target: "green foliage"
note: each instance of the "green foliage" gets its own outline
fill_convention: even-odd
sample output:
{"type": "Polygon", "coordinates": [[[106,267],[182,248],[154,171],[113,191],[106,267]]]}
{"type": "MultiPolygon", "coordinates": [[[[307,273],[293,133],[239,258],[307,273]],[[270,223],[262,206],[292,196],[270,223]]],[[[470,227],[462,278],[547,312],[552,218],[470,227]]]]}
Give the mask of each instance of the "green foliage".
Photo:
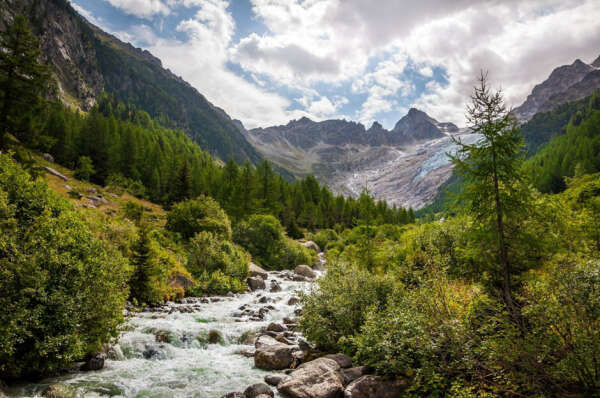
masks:
{"type": "Polygon", "coordinates": [[[282,224],[275,217],[268,215],[253,215],[246,221],[242,221],[235,227],[234,234],[234,241],[246,249],[252,256],[254,260],[262,266],[268,269],[278,269],[291,268],[297,265],[304,264],[313,264],[316,260],[316,254],[312,251],[293,241],[284,236],[282,224]]]}
{"type": "Polygon", "coordinates": [[[313,241],[318,245],[321,250],[325,250],[328,249],[329,244],[337,242],[339,238],[338,234],[332,229],[324,229],[319,231],[315,234],[310,234],[309,239],[313,241]]]}
{"type": "Polygon", "coordinates": [[[4,310],[0,312],[0,378],[12,378],[31,375],[36,376],[55,373],[67,367],[88,353],[94,353],[117,334],[117,327],[122,320],[121,312],[128,293],[126,285],[128,271],[127,262],[117,250],[95,238],[83,219],[63,200],[54,195],[43,182],[35,182],[6,155],[0,155],[0,291],[0,304],[4,310]]]}
{"type": "Polygon", "coordinates": [[[39,111],[43,103],[41,96],[45,91],[50,80],[50,73],[49,68],[39,62],[41,53],[38,40],[31,32],[26,19],[23,15],[17,15],[0,33],[0,84],[0,148],[6,148],[6,133],[10,132],[23,140],[33,144],[38,144],[35,134],[37,130],[31,125],[32,119],[35,111],[39,111]]]}
{"type": "Polygon", "coordinates": [[[600,172],[600,94],[596,93],[589,100],[586,107],[580,110],[572,116],[566,128],[566,133],[554,138],[527,162],[527,171],[531,175],[534,186],[543,193],[549,192],[558,193],[566,189],[565,177],[571,177],[600,172]]]}
{"type": "Polygon", "coordinates": [[[196,199],[191,199],[174,205],[168,214],[165,228],[171,231],[179,233],[184,239],[190,239],[196,234],[203,231],[211,232],[218,236],[227,240],[231,239],[232,234],[230,221],[226,214],[216,201],[211,198],[202,195],[196,199]]]}
{"type": "Polygon", "coordinates": [[[317,281],[317,287],[313,292],[302,296],[303,311],[300,321],[301,329],[308,340],[316,344],[321,348],[327,350],[342,350],[348,352],[351,338],[359,331],[365,320],[367,312],[372,308],[384,307],[393,286],[393,280],[386,276],[382,277],[371,273],[355,265],[333,262],[328,265],[328,272],[317,281]]]}
{"type": "Polygon", "coordinates": [[[89,181],[91,177],[95,174],[95,169],[94,169],[92,160],[87,156],[80,156],[77,163],[77,167],[74,174],[76,178],[81,179],[79,180],[89,181]]]}
{"type": "Polygon", "coordinates": [[[132,201],[128,201],[123,207],[123,211],[126,218],[139,224],[144,214],[144,206],[138,203],[132,201]]]}
{"type": "Polygon", "coordinates": [[[140,229],[138,238],[131,248],[130,263],[133,269],[133,273],[129,282],[130,288],[130,298],[138,303],[155,304],[163,300],[165,296],[160,281],[162,275],[159,262],[157,260],[156,248],[154,249],[150,231],[146,228],[140,229]]]}
{"type": "Polygon", "coordinates": [[[476,144],[470,145],[454,140],[459,147],[457,154],[450,157],[456,171],[465,181],[464,191],[460,195],[467,204],[467,209],[476,221],[472,225],[472,233],[477,235],[480,241],[493,248],[491,252],[486,250],[481,254],[491,254],[494,259],[488,263],[499,265],[497,283],[506,304],[517,322],[519,317],[512,293],[513,286],[511,280],[519,264],[513,253],[508,249],[519,245],[522,241],[523,235],[517,225],[528,216],[532,195],[526,178],[522,170],[523,150],[523,139],[517,127],[517,122],[506,107],[501,92],[492,93],[487,85],[486,76],[482,74],[479,87],[475,87],[471,106],[467,108],[467,117],[470,129],[482,137],[476,144]]]}
{"type": "Polygon", "coordinates": [[[217,271],[223,272],[223,274],[242,281],[247,277],[250,257],[242,248],[209,232],[200,232],[191,239],[189,243],[189,256],[187,268],[196,278],[200,278],[205,274],[211,274],[217,271]]]}

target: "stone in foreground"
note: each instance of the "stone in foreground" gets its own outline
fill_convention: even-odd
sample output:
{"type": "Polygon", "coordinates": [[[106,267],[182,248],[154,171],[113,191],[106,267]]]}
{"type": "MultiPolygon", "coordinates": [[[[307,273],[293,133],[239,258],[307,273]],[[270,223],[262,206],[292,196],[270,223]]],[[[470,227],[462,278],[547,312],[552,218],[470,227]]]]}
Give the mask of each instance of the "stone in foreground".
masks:
{"type": "Polygon", "coordinates": [[[274,397],[274,393],[269,386],[263,383],[257,383],[250,386],[245,390],[244,395],[247,398],[257,398],[264,395],[271,397],[274,397]]]}
{"type": "Polygon", "coordinates": [[[339,374],[340,366],[336,361],[328,358],[320,358],[315,360],[302,364],[277,386],[279,392],[291,398],[334,398],[341,397],[343,393],[343,377],[339,374]]]}
{"type": "Polygon", "coordinates": [[[368,375],[359,378],[349,384],[344,392],[344,398],[398,398],[407,387],[408,383],[404,380],[399,379],[395,380],[386,380],[378,376],[368,375]]]}

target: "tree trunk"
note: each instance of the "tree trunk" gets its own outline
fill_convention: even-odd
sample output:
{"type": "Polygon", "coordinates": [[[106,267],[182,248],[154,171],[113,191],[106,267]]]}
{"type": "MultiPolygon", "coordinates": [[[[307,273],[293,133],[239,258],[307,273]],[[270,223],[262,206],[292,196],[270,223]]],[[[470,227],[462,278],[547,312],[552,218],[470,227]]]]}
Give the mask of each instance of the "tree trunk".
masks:
{"type": "Polygon", "coordinates": [[[520,311],[515,304],[512,296],[510,266],[505,239],[503,217],[502,204],[500,198],[496,162],[496,155],[494,152],[493,157],[493,171],[494,187],[496,210],[496,214],[498,234],[500,260],[502,268],[503,278],[503,299],[513,319],[516,323],[520,324],[520,311]]]}

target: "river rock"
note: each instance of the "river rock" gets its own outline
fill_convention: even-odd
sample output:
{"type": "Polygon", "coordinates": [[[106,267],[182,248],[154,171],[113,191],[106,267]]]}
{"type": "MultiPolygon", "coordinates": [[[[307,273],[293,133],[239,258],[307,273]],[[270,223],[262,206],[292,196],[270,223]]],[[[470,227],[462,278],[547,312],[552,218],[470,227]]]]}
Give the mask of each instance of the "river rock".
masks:
{"type": "Polygon", "coordinates": [[[220,343],[223,339],[223,337],[220,331],[216,330],[210,330],[208,333],[208,343],[211,344],[216,344],[220,343]]]}
{"type": "Polygon", "coordinates": [[[76,392],[71,386],[64,384],[51,384],[43,391],[42,396],[45,398],[72,398],[76,397],[76,392]]]}
{"type": "Polygon", "coordinates": [[[354,367],[341,370],[341,373],[344,379],[344,385],[348,385],[348,384],[362,376],[366,375],[368,371],[368,367],[364,366],[357,366],[359,367],[354,367]]]}
{"type": "Polygon", "coordinates": [[[300,300],[296,297],[292,297],[288,300],[287,305],[296,305],[299,301],[300,300]]]}
{"type": "Polygon", "coordinates": [[[324,356],[324,358],[327,358],[332,359],[337,362],[340,366],[342,368],[348,368],[352,366],[352,359],[346,355],[342,353],[339,353],[335,354],[329,354],[324,356]]]}
{"type": "Polygon", "coordinates": [[[232,392],[222,396],[221,398],[245,398],[245,395],[242,393],[236,392],[232,392]]]}
{"type": "Polygon", "coordinates": [[[302,245],[307,248],[311,249],[318,253],[321,252],[321,251],[318,245],[313,241],[309,241],[302,243],[302,245]]]}
{"type": "Polygon", "coordinates": [[[287,376],[286,375],[278,374],[269,374],[264,377],[265,382],[268,384],[276,387],[281,381],[287,378],[287,376]]]}
{"type": "Polygon", "coordinates": [[[263,279],[259,277],[250,277],[247,279],[247,283],[250,289],[253,291],[265,289],[266,287],[264,279],[263,279]]]}
{"type": "Polygon", "coordinates": [[[278,282],[276,280],[272,280],[271,283],[270,288],[270,292],[274,293],[276,292],[280,292],[282,289],[278,282]]]}
{"type": "Polygon", "coordinates": [[[246,398],[257,398],[262,395],[265,395],[270,397],[274,397],[274,393],[273,392],[269,386],[263,383],[258,383],[250,386],[244,391],[244,394],[246,398]]]}
{"type": "Polygon", "coordinates": [[[298,346],[291,346],[279,342],[270,336],[262,335],[257,340],[255,343],[256,351],[254,357],[255,367],[266,370],[280,370],[288,368],[294,361],[293,353],[298,350],[298,346]]]}
{"type": "Polygon", "coordinates": [[[307,265],[298,265],[294,270],[295,274],[303,276],[307,278],[311,278],[312,279],[316,277],[316,273],[312,270],[312,268],[307,265]]]}
{"type": "Polygon", "coordinates": [[[302,364],[290,374],[288,379],[282,381],[277,387],[279,392],[292,398],[336,398],[341,396],[343,392],[343,378],[339,372],[340,368],[339,364],[334,360],[327,358],[319,358],[302,364]]]}
{"type": "Polygon", "coordinates": [[[268,277],[267,271],[262,268],[251,261],[249,264],[249,268],[248,275],[251,277],[259,277],[265,281],[268,277]]]}
{"type": "Polygon", "coordinates": [[[92,356],[80,367],[80,370],[85,371],[94,371],[101,370],[104,366],[104,364],[106,356],[104,353],[100,353],[92,356]]]}
{"type": "Polygon", "coordinates": [[[54,158],[51,154],[47,153],[44,153],[42,156],[43,159],[48,162],[54,163],[54,158]]]}
{"type": "Polygon", "coordinates": [[[267,329],[265,330],[270,331],[277,332],[277,333],[285,331],[286,329],[283,325],[276,323],[270,323],[267,327],[267,329]]]}
{"type": "Polygon", "coordinates": [[[398,379],[394,380],[386,380],[378,376],[369,375],[365,375],[351,382],[346,388],[344,392],[344,398],[398,398],[408,386],[407,380],[398,379]]]}

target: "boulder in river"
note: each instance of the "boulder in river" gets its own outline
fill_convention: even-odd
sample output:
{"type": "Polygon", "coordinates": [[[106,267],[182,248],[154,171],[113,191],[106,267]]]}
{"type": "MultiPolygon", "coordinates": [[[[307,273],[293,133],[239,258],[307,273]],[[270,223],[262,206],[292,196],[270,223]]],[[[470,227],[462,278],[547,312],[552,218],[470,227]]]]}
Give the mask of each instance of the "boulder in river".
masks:
{"type": "Polygon", "coordinates": [[[270,292],[274,293],[275,292],[280,292],[282,289],[278,282],[275,280],[271,280],[270,291],[270,292]]]}
{"type": "Polygon", "coordinates": [[[277,333],[285,331],[286,329],[287,328],[282,325],[277,323],[271,323],[268,325],[266,330],[269,331],[277,332],[277,333]]]}
{"type": "Polygon", "coordinates": [[[310,241],[310,240],[303,243],[301,244],[305,247],[313,250],[318,253],[322,252],[321,251],[318,245],[313,241],[310,241]]]}
{"type": "Polygon", "coordinates": [[[336,398],[341,396],[343,392],[343,378],[339,372],[340,368],[339,364],[334,360],[327,358],[319,358],[302,364],[277,386],[279,392],[291,398],[336,398]]]}
{"type": "Polygon", "coordinates": [[[274,397],[274,393],[273,392],[269,386],[263,383],[257,383],[248,387],[244,392],[244,396],[247,398],[256,398],[262,395],[265,395],[270,397],[274,397]]]}
{"type": "Polygon", "coordinates": [[[65,384],[51,384],[43,391],[42,396],[45,398],[76,398],[76,392],[73,387],[65,384]]]}
{"type": "Polygon", "coordinates": [[[296,297],[292,297],[288,300],[287,305],[296,305],[299,301],[300,300],[296,297]]]}
{"type": "Polygon", "coordinates": [[[251,277],[259,277],[265,281],[268,277],[267,271],[262,268],[251,261],[249,264],[249,268],[248,275],[251,277]]]}
{"type": "Polygon", "coordinates": [[[263,279],[259,277],[250,277],[247,279],[247,283],[250,289],[253,291],[265,289],[266,287],[264,279],[263,279]]]}
{"type": "Polygon", "coordinates": [[[281,381],[287,378],[287,376],[283,374],[269,374],[264,377],[265,382],[268,384],[276,387],[281,381]]]}
{"type": "Polygon", "coordinates": [[[272,337],[267,335],[261,335],[255,343],[256,351],[254,357],[255,367],[266,370],[280,370],[288,368],[294,361],[293,353],[298,350],[298,347],[285,344],[279,342],[272,337]]]}
{"type": "Polygon", "coordinates": [[[303,264],[304,265],[299,265],[294,269],[294,273],[298,275],[304,276],[304,277],[312,279],[316,277],[316,273],[314,272],[310,266],[303,264]]]}
{"type": "Polygon", "coordinates": [[[222,396],[221,398],[245,398],[245,395],[242,393],[236,392],[232,392],[222,396]]]}
{"type": "Polygon", "coordinates": [[[104,364],[106,356],[104,353],[100,353],[90,356],[86,361],[80,368],[80,370],[85,371],[94,371],[101,370],[104,366],[104,364]]]}
{"type": "Polygon", "coordinates": [[[223,337],[220,331],[216,330],[210,330],[208,333],[208,343],[211,344],[217,344],[223,341],[223,337]]]}
{"type": "Polygon", "coordinates": [[[399,397],[404,390],[408,387],[408,381],[401,379],[391,380],[387,380],[377,376],[369,375],[365,375],[351,382],[346,388],[344,392],[344,398],[394,398],[399,397]]]}

